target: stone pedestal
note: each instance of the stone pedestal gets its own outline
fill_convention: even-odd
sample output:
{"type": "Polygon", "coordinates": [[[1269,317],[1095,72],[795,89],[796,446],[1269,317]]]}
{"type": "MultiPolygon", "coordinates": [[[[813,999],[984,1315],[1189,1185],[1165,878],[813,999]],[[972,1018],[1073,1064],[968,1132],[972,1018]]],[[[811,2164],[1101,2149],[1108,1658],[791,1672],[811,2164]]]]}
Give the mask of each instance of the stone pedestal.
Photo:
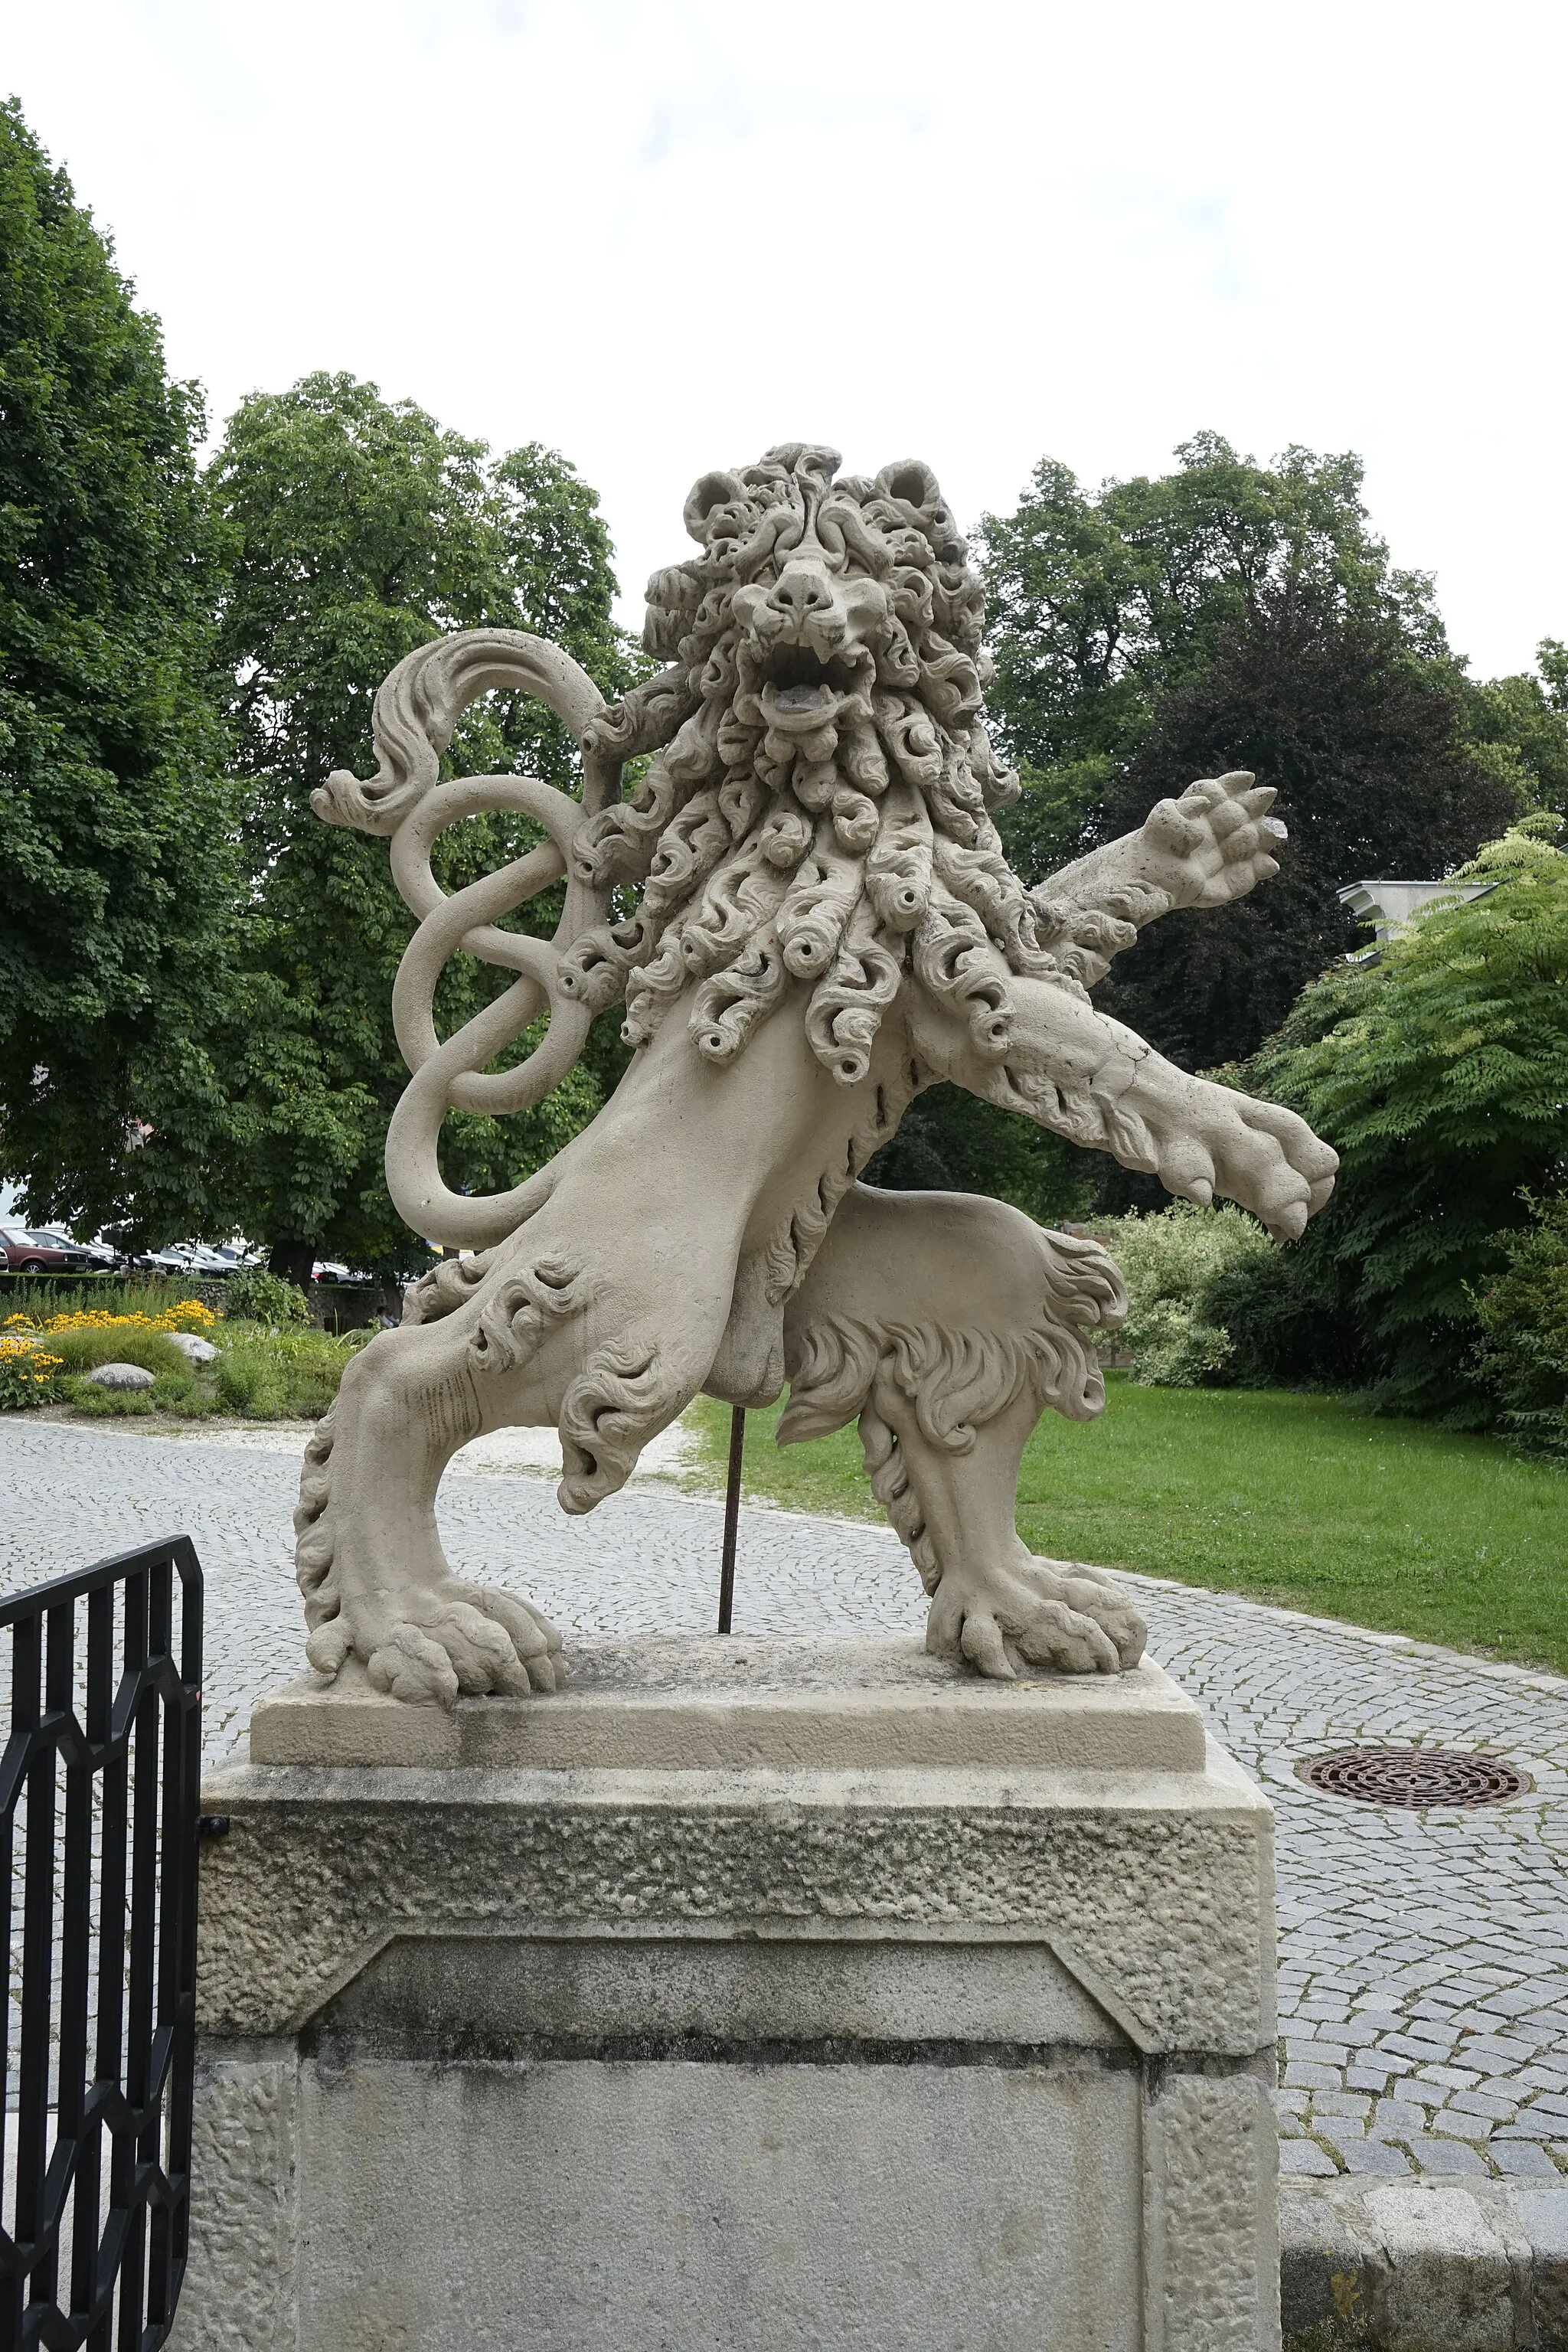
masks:
{"type": "Polygon", "coordinates": [[[1162,1671],[983,1685],[907,1645],[717,1640],[579,1644],[571,1691],[545,1700],[461,1702],[455,1719],[306,1681],[257,1710],[250,1761],[213,1776],[203,1806],[231,1823],[204,1852],[199,1990],[202,2038],[193,2255],[175,2345],[191,2352],[421,2352],[458,2346],[593,2352],[1279,2352],[1270,1811],[1162,1671]]]}

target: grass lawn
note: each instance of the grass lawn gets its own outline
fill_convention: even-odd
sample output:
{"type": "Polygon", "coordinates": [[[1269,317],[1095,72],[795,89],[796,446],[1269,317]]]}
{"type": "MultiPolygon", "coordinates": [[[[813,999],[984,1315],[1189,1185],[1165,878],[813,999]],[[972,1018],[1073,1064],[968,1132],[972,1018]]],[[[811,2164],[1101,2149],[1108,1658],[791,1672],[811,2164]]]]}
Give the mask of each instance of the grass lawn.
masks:
{"type": "MultiPolygon", "coordinates": [[[[1360,1416],[1334,1399],[1282,1392],[1143,1388],[1112,1373],[1100,1420],[1076,1425],[1047,1412],[1031,1440],[1020,1475],[1018,1528],[1035,1551],[1137,1570],[1442,1643],[1568,1672],[1568,1476],[1522,1461],[1494,1441],[1451,1434],[1417,1423],[1360,1416]]],[[[853,1431],[781,1452],[772,1444],[778,1409],[748,1414],[744,1482],[751,1496],[792,1508],[877,1518],[853,1431]]],[[[729,1409],[701,1399],[689,1418],[700,1431],[704,1477],[723,1480],[729,1409]]]]}

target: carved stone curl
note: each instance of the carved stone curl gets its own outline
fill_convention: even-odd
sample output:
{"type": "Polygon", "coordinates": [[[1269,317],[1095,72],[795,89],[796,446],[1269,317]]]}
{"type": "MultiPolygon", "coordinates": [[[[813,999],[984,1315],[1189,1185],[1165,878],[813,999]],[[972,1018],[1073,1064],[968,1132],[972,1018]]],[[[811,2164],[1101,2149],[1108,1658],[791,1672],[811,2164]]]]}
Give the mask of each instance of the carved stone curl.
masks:
{"type": "Polygon", "coordinates": [[[387,1138],[392,1198],[419,1234],[481,1254],[440,1266],[411,1291],[404,1324],[359,1355],[308,1454],[298,1519],[311,1662],[329,1672],[355,1652],[380,1689],[449,1705],[458,1692],[553,1687],[559,1641],[521,1601],[459,1583],[440,1555],[433,1502],[446,1460],[480,1430],[522,1421],[561,1430],[563,1507],[584,1511],[626,1480],[642,1446],[698,1391],[763,1404],[793,1382],[782,1442],[858,1417],[873,1482],[931,1593],[930,1642],[998,1676],[1030,1663],[1110,1672],[1140,1654],[1137,1615],[1100,1572],[1032,1559],[1012,1527],[1017,1459],[1044,1406],[1085,1418],[1103,1401],[1089,1338],[1123,1311],[1119,1278],[1104,1254],[983,1200],[871,1192],[856,1180],[918,1091],[944,1078],[1160,1178],[1189,1199],[1237,1198],[1279,1235],[1295,1235],[1331,1189],[1335,1158],[1291,1112],[1185,1076],[1090,1005],[1088,988],[1169,907],[1223,905],[1278,870],[1270,793],[1242,773],[1196,782],[1129,835],[1029,891],[1008,865],[991,814],[1017,793],[984,727],[983,591],[930,467],[906,460],[871,478],[840,474],[835,451],[795,443],[694,486],[685,520],[700,552],[650,581],[645,644],[669,666],[611,709],[566,655],[520,633],[469,630],[410,655],[377,696],[375,777],[332,776],[314,799],[323,818],[390,836],[394,877],[419,922],[394,990],[395,1030],[412,1075],[387,1138]],[[437,1167],[438,1130],[452,1108],[502,1116],[537,1102],[573,1066],[595,1016],[621,1001],[634,1064],[593,1125],[528,1181],[489,1200],[452,1193],[437,1167]],[[574,730],[584,756],[581,802],[524,777],[440,781],[439,761],[465,703],[494,686],[536,693],[574,730]],[[503,807],[536,819],[547,844],[448,898],[430,874],[430,845],[448,824],[503,807]],[[440,970],[458,951],[516,973],[495,1003],[443,1042],[431,1013],[440,970]],[[504,917],[565,875],[564,910],[552,942],[505,929],[504,917]],[[543,1038],[516,1067],[489,1066],[542,1013],[543,1038]],[[626,797],[623,762],[653,754],[626,797]]]}

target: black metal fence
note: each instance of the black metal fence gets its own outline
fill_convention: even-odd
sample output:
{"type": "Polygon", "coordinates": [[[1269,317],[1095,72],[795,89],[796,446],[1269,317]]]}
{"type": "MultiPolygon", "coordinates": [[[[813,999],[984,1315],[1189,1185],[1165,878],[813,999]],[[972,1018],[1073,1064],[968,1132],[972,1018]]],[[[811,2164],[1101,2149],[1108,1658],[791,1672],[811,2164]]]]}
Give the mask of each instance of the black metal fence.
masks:
{"type": "Polygon", "coordinates": [[[0,2221],[0,2352],[154,2352],[169,2334],[187,2255],[192,2112],[203,1599],[201,1570],[191,1540],[182,1537],[134,1550],[0,1602],[0,1630],[11,1635],[10,1734],[0,1760],[0,1896],[7,2033],[0,2082],[5,2186],[0,2221]]]}

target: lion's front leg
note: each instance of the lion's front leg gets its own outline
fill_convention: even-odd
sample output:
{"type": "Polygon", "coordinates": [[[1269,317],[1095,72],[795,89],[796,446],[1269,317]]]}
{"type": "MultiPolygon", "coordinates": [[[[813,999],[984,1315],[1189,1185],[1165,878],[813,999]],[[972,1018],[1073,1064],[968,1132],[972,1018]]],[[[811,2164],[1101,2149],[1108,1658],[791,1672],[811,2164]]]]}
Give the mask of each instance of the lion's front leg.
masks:
{"type": "Polygon", "coordinates": [[[600,1192],[603,1233],[584,1235],[586,1220],[574,1199],[547,1210],[486,1257],[441,1268],[411,1296],[412,1321],[378,1338],[348,1366],[336,1404],[309,1445],[296,1517],[298,1574],[306,1600],[310,1663],[329,1674],[357,1654],[376,1687],[405,1699],[451,1706],[459,1693],[551,1691],[557,1682],[560,1639],[539,1612],[504,1592],[468,1585],[454,1576],[442,1553],[435,1511],[439,1478],[454,1452],[486,1429],[552,1423],[561,1433],[564,1467],[559,1498],[569,1511],[584,1511],[625,1483],[643,1445],[689,1402],[717,1341],[733,1272],[721,1231],[719,1270],[703,1281],[696,1239],[683,1255],[691,1280],[671,1286],[657,1256],[639,1266],[629,1256],[600,1192]]]}
{"type": "Polygon", "coordinates": [[[562,1506],[583,1513],[626,1483],[644,1445],[679,1414],[712,1367],[733,1301],[740,1249],[759,1195],[776,1179],[776,1208],[808,1193],[816,1205],[825,1153],[842,1165],[843,1132],[821,1141],[823,1105],[847,1122],[856,1108],[811,1058],[799,1024],[775,1023],[753,1042],[742,1073],[708,1070],[672,1026],[637,1064],[605,1111],[559,1156],[549,1202],[492,1252],[445,1265],[416,1288],[404,1328],[377,1337],[348,1368],[335,1409],[310,1446],[297,1517],[299,1576],[306,1595],[311,1663],[327,1672],[357,1654],[380,1689],[449,1706],[459,1693],[552,1688],[559,1643],[542,1618],[511,1597],[462,1585],[443,1559],[436,1521],[437,1486],[450,1455],[481,1431],[513,1425],[555,1426],[563,1442],[562,1506]]]}
{"type": "Polygon", "coordinates": [[[1016,1532],[1016,1486],[1025,1444],[1045,1406],[1084,1419],[1100,1410],[1104,1392],[1089,1333],[1119,1324],[1126,1299],[1116,1268],[1095,1243],[1045,1233],[1017,1210],[971,1195],[885,1193],[857,1186],[844,1203],[784,1325],[792,1400],[778,1433],[781,1444],[824,1433],[858,1417],[871,1486],[912,1556],[931,1599],[927,1646],[1000,1678],[1013,1675],[1020,1660],[1068,1672],[1116,1672],[1140,1659],[1146,1628],[1127,1598],[1102,1571],[1034,1558],[1016,1532]]]}
{"type": "Polygon", "coordinates": [[[1218,1193],[1251,1211],[1279,1239],[1295,1239],[1331,1192],[1339,1156],[1292,1110],[1186,1074],[1157,1054],[1131,1031],[1098,1011],[1071,982],[1009,975],[1010,1031],[999,1052],[981,1053],[969,1029],[942,1006],[913,1007],[910,1026],[917,1052],[940,1074],[1079,1143],[1109,1151],[1124,1165],[1157,1175],[1171,1192],[1205,1205],[1218,1193]]]}
{"type": "MultiPolygon", "coordinates": [[[[298,1576],[305,1592],[310,1663],[329,1674],[357,1654],[376,1687],[405,1699],[451,1706],[459,1693],[547,1691],[555,1687],[560,1640],[540,1613],[506,1593],[467,1585],[454,1576],[442,1553],[434,1510],[440,1476],[450,1456],[468,1439],[494,1427],[553,1424],[561,1433],[564,1468],[558,1496],[567,1511],[584,1512],[625,1483],[643,1446],[688,1404],[717,1348],[733,1284],[736,1223],[690,1203],[683,1225],[667,1226],[634,1254],[605,1184],[595,1192],[600,1230],[594,1232],[574,1185],[563,1184],[556,1201],[486,1258],[440,1272],[414,1307],[436,1317],[380,1336],[349,1365],[335,1407],[309,1447],[296,1520],[298,1576]]],[[[632,1160],[625,1181],[642,1184],[645,1160],[632,1160]]]]}

